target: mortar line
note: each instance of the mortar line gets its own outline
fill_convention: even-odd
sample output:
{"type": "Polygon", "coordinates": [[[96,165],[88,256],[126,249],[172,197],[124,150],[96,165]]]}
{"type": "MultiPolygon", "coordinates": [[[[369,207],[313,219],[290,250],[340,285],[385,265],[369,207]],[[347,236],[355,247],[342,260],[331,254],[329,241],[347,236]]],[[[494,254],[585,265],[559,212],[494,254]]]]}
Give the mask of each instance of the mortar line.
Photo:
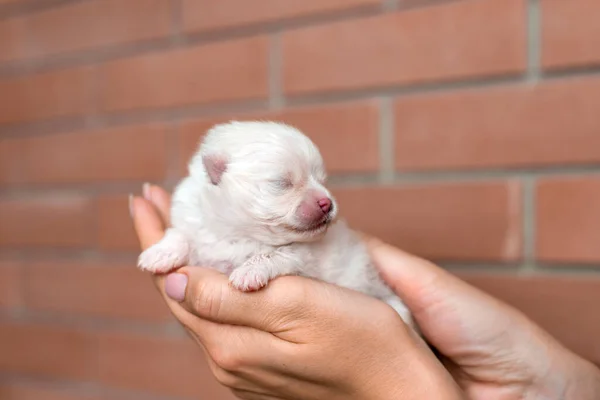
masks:
{"type": "Polygon", "coordinates": [[[398,5],[398,9],[403,11],[408,10],[417,9],[435,6],[443,5],[445,4],[458,2],[463,0],[422,0],[418,1],[404,0],[397,0],[398,5]]]}
{"type": "Polygon", "coordinates": [[[268,106],[266,98],[256,100],[234,101],[215,104],[201,104],[194,106],[183,106],[156,110],[152,109],[142,109],[130,112],[116,113],[105,113],[97,116],[94,124],[91,128],[86,117],[58,118],[49,120],[35,121],[23,124],[18,123],[0,126],[0,139],[15,137],[20,138],[82,131],[83,132],[133,125],[172,124],[176,122],[183,122],[189,120],[207,118],[241,112],[248,113],[267,110],[268,106]]]}
{"type": "Polygon", "coordinates": [[[379,98],[379,159],[380,163],[378,183],[387,184],[392,183],[394,179],[395,161],[395,149],[394,144],[395,140],[394,135],[394,117],[392,99],[388,96],[379,98]]]}
{"type": "Polygon", "coordinates": [[[90,214],[90,221],[86,224],[89,231],[88,234],[90,238],[88,245],[90,250],[97,252],[101,252],[100,227],[101,224],[99,210],[100,210],[99,197],[89,198],[88,203],[89,203],[87,212],[90,214]]]}
{"type": "Polygon", "coordinates": [[[45,389],[55,390],[70,394],[104,396],[109,395],[111,396],[106,398],[116,398],[126,400],[182,400],[186,398],[157,395],[140,390],[112,387],[100,382],[84,380],[72,380],[62,377],[53,377],[10,372],[4,372],[0,374],[0,382],[7,385],[34,387],[45,389]]]}
{"type": "Polygon", "coordinates": [[[0,373],[0,382],[4,382],[10,386],[14,386],[18,387],[26,385],[29,388],[33,387],[58,391],[73,395],[100,395],[100,388],[98,383],[90,381],[74,380],[70,380],[62,378],[30,375],[12,371],[0,373]]]}
{"type": "Polygon", "coordinates": [[[517,168],[502,170],[491,169],[473,170],[441,171],[405,172],[400,172],[395,174],[394,183],[399,184],[427,183],[450,182],[503,181],[509,180],[517,178],[528,179],[548,177],[589,176],[597,176],[600,172],[600,164],[595,165],[563,167],[548,166],[536,168],[538,169],[517,168]]]}
{"type": "Polygon", "coordinates": [[[170,0],[171,24],[171,41],[174,46],[181,45],[185,44],[185,40],[183,32],[184,28],[183,17],[183,7],[182,0],[170,0]]]}
{"type": "Polygon", "coordinates": [[[39,13],[60,7],[72,5],[79,3],[89,2],[94,0],[53,0],[37,1],[31,0],[33,1],[24,1],[0,5],[0,21],[14,17],[22,16],[39,13]]]}
{"type": "Polygon", "coordinates": [[[382,4],[382,10],[385,12],[391,12],[399,10],[400,6],[400,0],[384,0],[382,4]]]}
{"type": "Polygon", "coordinates": [[[585,278],[587,277],[600,279],[600,265],[596,266],[583,265],[579,264],[560,264],[549,266],[537,263],[534,272],[527,274],[520,273],[523,267],[521,263],[513,264],[492,263],[464,262],[444,262],[436,261],[436,263],[442,267],[451,271],[481,274],[500,274],[518,277],[566,277],[585,278]]]}
{"type": "Polygon", "coordinates": [[[96,266],[105,264],[105,268],[112,268],[130,264],[134,265],[140,250],[134,249],[119,252],[111,251],[102,251],[95,249],[91,250],[82,248],[66,250],[66,249],[37,247],[26,251],[19,249],[0,247],[0,252],[2,252],[2,257],[0,260],[4,261],[24,264],[33,263],[47,263],[48,260],[58,263],[79,263],[83,269],[88,265],[96,266]]]}
{"type": "MultiPolygon", "coordinates": [[[[509,84],[516,84],[525,81],[523,76],[474,80],[407,86],[395,86],[384,88],[375,88],[337,93],[314,94],[289,98],[285,102],[291,108],[317,105],[324,105],[362,100],[366,98],[389,96],[405,96],[440,92],[449,90],[468,89],[482,89],[509,84]]],[[[168,118],[179,120],[190,118],[211,117],[215,115],[243,111],[251,112],[268,109],[268,99],[231,101],[217,104],[201,104],[189,106],[182,106],[156,110],[152,109],[142,109],[131,111],[104,114],[98,117],[100,126],[118,125],[132,123],[164,122],[168,118]]],[[[85,125],[85,117],[76,116],[21,123],[16,123],[0,125],[0,138],[14,136],[23,137],[27,135],[27,130],[31,130],[36,136],[42,134],[45,130],[52,134],[56,131],[75,130],[85,125]]]]}
{"type": "MultiPolygon", "coordinates": [[[[542,168],[538,170],[526,170],[522,169],[510,170],[475,170],[419,172],[395,172],[393,179],[389,182],[385,185],[402,186],[438,184],[478,183],[503,182],[507,182],[516,179],[539,179],[549,177],[556,178],[579,177],[583,176],[590,177],[600,177],[600,165],[593,166],[565,167],[556,168],[554,167],[542,168]]],[[[374,177],[367,174],[354,174],[348,175],[338,174],[331,177],[333,182],[337,185],[361,185],[370,184],[369,180],[374,177]]]]}
{"type": "Polygon", "coordinates": [[[380,6],[372,5],[362,5],[345,10],[296,18],[273,21],[259,22],[248,25],[227,28],[219,30],[200,32],[182,32],[176,40],[172,35],[162,38],[142,40],[131,43],[118,44],[110,47],[93,48],[93,47],[71,52],[51,54],[41,57],[33,57],[11,61],[0,64],[0,77],[10,77],[23,75],[21,69],[23,63],[30,63],[32,69],[36,72],[44,72],[56,69],[62,69],[106,62],[123,58],[146,55],[175,48],[187,48],[236,40],[240,40],[277,33],[284,30],[289,31],[296,29],[328,24],[356,18],[366,18],[383,14],[380,6]]]}
{"type": "MultiPolygon", "coordinates": [[[[504,182],[515,179],[541,179],[549,177],[555,178],[586,177],[600,178],[600,164],[585,166],[561,167],[550,167],[533,170],[522,169],[508,170],[493,170],[487,169],[479,170],[439,171],[407,172],[395,172],[391,181],[383,183],[388,186],[403,186],[437,184],[446,184],[490,182],[504,182]]],[[[63,184],[34,184],[0,187],[0,201],[3,201],[36,197],[42,195],[46,197],[59,196],[79,196],[90,198],[106,195],[127,195],[131,192],[138,193],[143,182],[139,179],[134,181],[125,181],[87,184],[83,183],[63,184]]],[[[337,173],[330,176],[330,183],[339,187],[371,185],[377,183],[382,184],[378,173],[337,173]]]]}
{"type": "Polygon", "coordinates": [[[536,256],[535,252],[536,234],[536,198],[535,194],[536,188],[536,178],[532,176],[521,178],[522,192],[522,225],[523,263],[519,272],[524,275],[534,274],[536,270],[536,256]]]}
{"type": "Polygon", "coordinates": [[[535,84],[539,82],[541,78],[540,66],[541,58],[541,40],[540,38],[541,28],[540,9],[539,0],[528,0],[527,5],[527,19],[526,23],[527,29],[527,73],[528,83],[535,84]]]}
{"type": "Polygon", "coordinates": [[[290,106],[300,106],[313,104],[317,103],[322,104],[344,101],[360,100],[366,98],[387,96],[394,97],[420,95],[424,95],[441,92],[452,91],[485,89],[507,85],[515,85],[525,83],[527,79],[526,75],[521,73],[515,73],[502,75],[473,77],[450,81],[443,80],[437,81],[414,83],[393,83],[388,85],[345,90],[335,90],[324,92],[315,92],[304,94],[298,94],[289,98],[288,102],[290,106]]]}
{"type": "Polygon", "coordinates": [[[18,282],[17,284],[20,295],[20,300],[16,306],[9,308],[13,312],[12,317],[17,318],[21,318],[25,315],[26,311],[26,305],[31,304],[29,296],[30,294],[29,290],[27,290],[28,286],[26,283],[28,265],[20,260],[15,262],[17,266],[18,282]]]}
{"type": "MultiPolygon", "coordinates": [[[[512,75],[514,76],[491,77],[450,82],[438,82],[405,86],[399,85],[388,87],[304,95],[286,98],[285,105],[290,108],[350,102],[385,96],[393,97],[416,96],[464,90],[480,90],[511,85],[516,85],[529,82],[526,75],[512,75]]],[[[216,115],[225,115],[229,113],[263,111],[268,109],[268,99],[229,101],[216,104],[200,104],[189,106],[183,105],[166,109],[143,109],[132,111],[98,115],[97,120],[99,127],[162,122],[169,118],[180,121],[193,118],[212,117],[216,115]]],[[[0,125],[0,138],[33,136],[82,130],[86,127],[86,118],[81,116],[74,116],[28,122],[17,122],[9,124],[0,125]]],[[[544,80],[550,82],[554,80],[577,79],[588,76],[600,76],[600,68],[585,69],[585,72],[577,71],[544,74],[544,80]]]]}
{"type": "Polygon", "coordinates": [[[279,110],[285,107],[285,99],[283,95],[282,85],[283,63],[283,58],[281,40],[281,34],[278,32],[274,32],[269,38],[268,67],[269,100],[269,109],[274,110],[279,110]]]}
{"type": "MultiPolygon", "coordinates": [[[[375,184],[400,187],[405,186],[439,184],[448,185],[466,183],[488,183],[492,182],[501,183],[516,179],[530,179],[582,177],[600,178],[600,165],[593,166],[565,167],[556,168],[552,167],[535,170],[505,170],[501,171],[487,170],[440,172],[395,173],[389,182],[381,182],[379,173],[353,173],[347,174],[339,173],[330,175],[330,183],[338,187],[357,186],[367,186],[375,184]]],[[[42,196],[48,198],[70,196],[81,197],[93,199],[99,196],[116,195],[126,196],[131,192],[138,193],[144,180],[135,180],[137,181],[96,183],[88,184],[81,183],[65,184],[34,184],[0,187],[0,201],[7,201],[24,199],[42,196]]],[[[79,252],[94,254],[89,249],[81,248],[79,252]]],[[[177,181],[178,179],[166,179],[170,183],[177,181]]]]}
{"type": "Polygon", "coordinates": [[[470,264],[466,264],[453,262],[448,263],[446,262],[441,262],[433,261],[438,265],[444,269],[453,273],[483,274],[514,275],[518,271],[519,265],[517,264],[509,264],[479,263],[475,262],[470,264]]]}
{"type": "Polygon", "coordinates": [[[170,125],[165,138],[166,156],[166,168],[164,177],[161,183],[163,187],[166,187],[169,182],[180,178],[180,159],[181,155],[179,149],[179,143],[181,139],[181,128],[180,124],[174,123],[170,125]]]}
{"type": "Polygon", "coordinates": [[[557,275],[569,275],[575,277],[594,277],[599,278],[600,268],[600,262],[593,264],[585,263],[587,264],[576,264],[560,263],[550,264],[539,260],[536,264],[536,271],[538,274],[557,275]]]}
{"type": "Polygon", "coordinates": [[[172,34],[163,37],[139,40],[131,43],[125,43],[112,46],[102,46],[45,55],[30,57],[0,64],[0,79],[15,79],[34,74],[50,73],[55,71],[73,69],[107,63],[112,61],[165,52],[182,46],[180,44],[174,47],[172,34]],[[23,66],[29,67],[24,71],[23,66]]]}
{"type": "Polygon", "coordinates": [[[0,323],[9,323],[17,325],[32,324],[55,328],[66,328],[85,333],[120,333],[129,335],[168,339],[179,339],[185,337],[184,333],[169,326],[178,324],[174,319],[151,322],[147,322],[141,319],[134,320],[130,317],[114,317],[55,311],[44,311],[28,309],[19,316],[12,316],[4,310],[0,311],[0,323]]]}
{"type": "MultiPolygon", "coordinates": [[[[86,130],[93,130],[100,129],[102,125],[103,114],[102,105],[103,88],[99,79],[91,79],[90,82],[86,82],[88,100],[91,108],[88,111],[83,117],[84,126],[86,130]]],[[[94,65],[95,66],[91,66],[94,76],[99,77],[99,67],[94,65]]]]}

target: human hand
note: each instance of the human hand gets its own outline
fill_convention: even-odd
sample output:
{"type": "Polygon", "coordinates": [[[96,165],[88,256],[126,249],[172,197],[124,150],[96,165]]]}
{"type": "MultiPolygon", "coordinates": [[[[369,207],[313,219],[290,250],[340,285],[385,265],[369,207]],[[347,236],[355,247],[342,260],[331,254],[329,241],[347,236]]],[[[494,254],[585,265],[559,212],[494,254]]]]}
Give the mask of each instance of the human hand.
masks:
{"type": "Polygon", "coordinates": [[[589,400],[600,399],[600,371],[590,363],[573,354],[517,310],[478,290],[446,271],[426,261],[364,235],[375,263],[386,281],[402,299],[410,310],[427,340],[442,354],[446,366],[470,398],[476,400],[558,399],[563,400],[589,400]]]}
{"type": "MultiPolygon", "coordinates": [[[[255,293],[243,293],[230,287],[227,277],[213,270],[199,267],[185,267],[167,276],[156,276],[155,281],[172,312],[204,350],[214,375],[224,385],[230,387],[237,396],[244,399],[393,399],[461,399],[462,395],[455,382],[426,346],[416,338],[392,309],[384,303],[360,293],[302,277],[282,277],[274,280],[265,288],[255,293]]],[[[135,197],[132,202],[134,223],[143,249],[160,240],[169,221],[169,195],[158,187],[149,187],[145,196],[153,201],[135,197]]]]}

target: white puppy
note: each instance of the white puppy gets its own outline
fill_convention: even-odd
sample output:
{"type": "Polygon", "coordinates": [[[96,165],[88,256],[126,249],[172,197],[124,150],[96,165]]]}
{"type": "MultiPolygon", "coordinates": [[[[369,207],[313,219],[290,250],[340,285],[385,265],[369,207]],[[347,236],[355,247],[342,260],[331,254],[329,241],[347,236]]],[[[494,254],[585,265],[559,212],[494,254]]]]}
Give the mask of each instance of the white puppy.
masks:
{"type": "Polygon", "coordinates": [[[183,265],[199,265],[212,267],[229,275],[230,283],[236,288],[243,291],[258,290],[277,276],[295,274],[311,277],[359,291],[385,301],[395,309],[407,324],[414,328],[414,323],[408,309],[382,281],[371,262],[365,246],[354,232],[342,220],[337,220],[338,208],[335,200],[324,185],[326,176],[321,155],[314,143],[300,131],[287,125],[273,122],[232,122],[215,126],[208,131],[198,150],[189,163],[189,175],[180,182],[173,195],[171,216],[172,224],[161,241],[144,251],[140,256],[138,264],[141,269],[157,273],[164,273],[183,265]]]}

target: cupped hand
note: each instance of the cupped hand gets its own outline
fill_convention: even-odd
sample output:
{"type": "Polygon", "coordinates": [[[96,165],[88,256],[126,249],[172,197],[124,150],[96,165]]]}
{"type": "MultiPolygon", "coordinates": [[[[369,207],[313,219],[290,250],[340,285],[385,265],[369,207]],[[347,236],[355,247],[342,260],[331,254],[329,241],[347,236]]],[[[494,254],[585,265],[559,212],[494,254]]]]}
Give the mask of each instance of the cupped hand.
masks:
{"type": "MultiPolygon", "coordinates": [[[[265,288],[255,293],[242,293],[230,287],[227,277],[213,270],[199,267],[185,267],[167,276],[156,276],[155,281],[172,312],[204,350],[214,375],[223,384],[231,388],[238,397],[245,399],[406,399],[460,399],[464,396],[450,375],[422,342],[416,338],[392,309],[384,303],[360,293],[302,277],[282,277],[274,280],[265,288]]],[[[132,198],[133,219],[143,249],[160,240],[168,223],[170,196],[159,187],[146,187],[145,198],[132,198]]]]}
{"type": "MultiPolygon", "coordinates": [[[[441,354],[449,371],[472,400],[558,399],[565,400],[592,400],[600,398],[600,373],[596,367],[567,350],[548,334],[515,309],[478,290],[433,264],[365,235],[365,240],[381,274],[411,310],[425,337],[441,354]]],[[[360,338],[366,335],[379,338],[387,354],[395,340],[406,343],[406,332],[393,324],[393,331],[372,332],[367,329],[369,325],[379,327],[370,320],[357,324],[356,313],[332,315],[320,314],[316,322],[308,319],[313,310],[332,301],[346,303],[369,314],[377,315],[382,304],[371,301],[364,303],[362,308],[348,300],[353,297],[343,290],[323,285],[322,298],[309,291],[291,293],[297,282],[306,282],[300,278],[286,277],[273,281],[261,295],[253,295],[252,299],[269,304],[303,304],[301,300],[316,300],[311,307],[297,307],[297,316],[289,309],[279,309],[278,317],[288,317],[287,322],[297,329],[278,332],[284,335],[290,332],[303,332],[316,335],[330,329],[334,332],[341,326],[349,333],[356,329],[360,338]],[[310,330],[310,326],[294,325],[294,321],[312,321],[316,329],[310,330]],[[334,322],[332,328],[327,319],[334,322]]],[[[388,363],[387,357],[376,352],[365,358],[368,362],[359,361],[372,351],[370,339],[349,349],[340,346],[344,340],[336,336],[331,346],[335,354],[325,351],[318,355],[309,357],[312,363],[297,365],[312,368],[325,365],[329,374],[339,373],[334,380],[353,383],[358,394],[365,381],[376,382],[369,374],[378,359],[388,363]],[[354,365],[345,368],[331,361],[341,359],[353,360],[354,365]],[[363,379],[354,381],[357,370],[363,379]]],[[[146,194],[153,202],[136,199],[136,226],[143,248],[151,245],[162,237],[170,203],[169,194],[154,186],[146,194]]],[[[218,331],[223,325],[192,316],[196,309],[220,312],[220,301],[209,302],[199,293],[188,291],[183,307],[178,308],[177,302],[169,299],[164,290],[164,277],[157,277],[156,280],[172,310],[199,338],[198,332],[218,331]]],[[[209,358],[215,374],[232,387],[248,383],[209,358]]],[[[217,274],[201,268],[185,269],[192,273],[190,281],[196,289],[209,290],[211,280],[201,274],[217,274]]],[[[231,352],[219,352],[218,342],[212,349],[218,361],[232,361],[237,367],[237,359],[230,354],[242,355],[233,347],[231,352]]],[[[264,366],[274,363],[285,367],[291,358],[287,355],[264,362],[272,353],[266,350],[261,353],[264,366]]],[[[272,310],[262,314],[260,304],[248,309],[248,316],[261,317],[271,321],[272,310]]],[[[264,393],[265,384],[255,380],[249,393],[264,393]]],[[[378,383],[379,393],[389,390],[387,398],[393,397],[394,389],[378,383]]],[[[228,294],[209,292],[217,299],[228,294]]],[[[374,372],[375,377],[382,378],[386,374],[374,372]]],[[[265,332],[263,328],[244,328],[265,332]]],[[[297,398],[292,396],[279,396],[283,398],[297,398]]]]}
{"type": "Polygon", "coordinates": [[[363,235],[377,267],[383,277],[410,309],[427,341],[441,353],[445,364],[471,400],[532,400],[536,399],[577,400],[589,400],[600,399],[600,372],[595,366],[572,353],[520,312],[464,282],[457,277],[431,263],[368,236],[363,235]]]}

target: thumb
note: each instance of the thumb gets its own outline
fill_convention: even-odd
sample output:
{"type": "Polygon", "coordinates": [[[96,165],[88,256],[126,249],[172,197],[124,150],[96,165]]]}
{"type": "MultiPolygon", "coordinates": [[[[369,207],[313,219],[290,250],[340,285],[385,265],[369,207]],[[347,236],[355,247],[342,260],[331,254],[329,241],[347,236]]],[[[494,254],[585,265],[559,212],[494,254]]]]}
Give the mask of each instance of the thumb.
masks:
{"type": "Polygon", "coordinates": [[[403,251],[376,238],[363,235],[366,244],[375,266],[385,281],[407,305],[415,315],[426,310],[432,305],[441,302],[449,293],[464,290],[467,284],[448,272],[425,260],[403,251]]]}
{"type": "Polygon", "coordinates": [[[410,309],[421,330],[430,341],[441,350],[454,344],[446,341],[450,336],[458,340],[464,339],[463,335],[478,334],[486,336],[494,334],[488,330],[495,326],[501,326],[499,319],[513,317],[517,312],[493,297],[468,284],[452,274],[430,262],[405,252],[378,239],[365,236],[365,241],[375,265],[382,277],[410,309]],[[448,329],[453,330],[456,335],[445,335],[448,329]]]}
{"type": "MultiPolygon", "coordinates": [[[[200,318],[221,324],[246,326],[276,334],[281,328],[282,322],[292,314],[300,301],[294,294],[302,295],[303,290],[293,290],[297,285],[288,281],[284,286],[274,281],[259,291],[253,292],[242,292],[232,287],[229,283],[228,277],[211,268],[193,267],[184,267],[166,277],[164,285],[166,295],[179,303],[184,309],[200,318]]],[[[285,277],[289,281],[296,277],[285,277]]]]}

